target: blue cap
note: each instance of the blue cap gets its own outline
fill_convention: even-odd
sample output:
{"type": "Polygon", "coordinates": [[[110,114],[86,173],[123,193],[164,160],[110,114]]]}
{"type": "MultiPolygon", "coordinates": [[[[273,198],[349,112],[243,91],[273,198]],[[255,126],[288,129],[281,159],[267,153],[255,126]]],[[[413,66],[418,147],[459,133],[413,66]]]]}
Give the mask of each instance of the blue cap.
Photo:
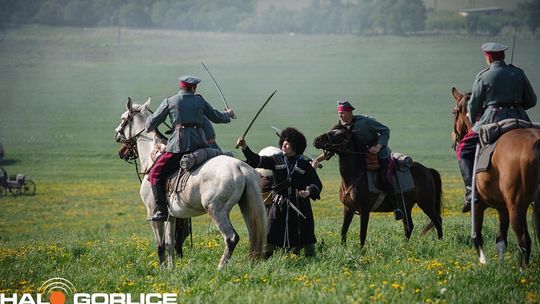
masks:
{"type": "Polygon", "coordinates": [[[497,43],[493,42],[490,42],[482,44],[481,49],[485,52],[502,52],[507,50],[508,48],[507,46],[497,43]]]}
{"type": "Polygon", "coordinates": [[[178,80],[187,84],[191,85],[195,85],[201,82],[201,79],[197,77],[193,76],[185,75],[187,76],[182,76],[178,78],[178,80]]]}

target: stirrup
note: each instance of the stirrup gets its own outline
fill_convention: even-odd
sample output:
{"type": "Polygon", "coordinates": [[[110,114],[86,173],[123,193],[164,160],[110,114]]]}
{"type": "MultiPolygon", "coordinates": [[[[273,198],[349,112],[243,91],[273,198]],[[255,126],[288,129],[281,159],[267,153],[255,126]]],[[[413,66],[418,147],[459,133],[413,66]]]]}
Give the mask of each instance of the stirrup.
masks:
{"type": "Polygon", "coordinates": [[[462,213],[467,213],[471,211],[471,203],[469,202],[465,202],[464,206],[463,204],[462,210],[461,208],[462,213]]]}
{"type": "Polygon", "coordinates": [[[168,212],[162,212],[159,211],[155,214],[149,219],[150,221],[159,222],[163,222],[168,220],[168,212]]]}
{"type": "Polygon", "coordinates": [[[398,208],[394,210],[395,220],[402,220],[404,217],[404,215],[402,211],[400,211],[402,210],[398,208]]]}

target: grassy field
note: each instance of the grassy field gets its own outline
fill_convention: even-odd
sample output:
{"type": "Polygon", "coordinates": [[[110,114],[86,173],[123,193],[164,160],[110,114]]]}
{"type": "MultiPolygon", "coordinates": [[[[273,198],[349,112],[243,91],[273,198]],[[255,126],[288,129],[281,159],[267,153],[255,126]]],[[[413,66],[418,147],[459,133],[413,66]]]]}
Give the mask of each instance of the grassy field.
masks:
{"type": "MultiPolygon", "coordinates": [[[[497,302],[516,303],[540,302],[540,250],[536,241],[529,270],[519,272],[514,235],[511,231],[506,262],[498,263],[493,245],[497,230],[496,214],[490,211],[484,226],[489,265],[480,266],[469,238],[469,218],[458,213],[462,191],[455,157],[450,147],[452,86],[469,91],[476,73],[485,67],[479,45],[492,37],[375,37],[279,35],[271,36],[122,29],[119,42],[117,29],[91,29],[27,27],[0,32],[0,141],[6,151],[3,167],[11,174],[23,172],[37,183],[36,197],[0,197],[0,293],[33,292],[47,279],[59,276],[72,281],[80,292],[178,292],[179,302],[323,302],[327,303],[360,302],[497,302]],[[336,160],[331,160],[319,171],[325,187],[321,200],[314,203],[319,255],[312,260],[280,253],[264,263],[247,263],[247,232],[237,208],[232,216],[242,240],[228,268],[218,273],[216,267],[223,248],[221,238],[206,216],[194,220],[193,248],[187,246],[185,258],[176,262],[176,269],[164,272],[158,268],[152,237],[138,193],[138,182],[133,167],[116,157],[118,146],[112,137],[128,95],[141,103],[152,95],[154,110],[163,98],[176,92],[176,77],[186,73],[202,76],[199,92],[218,109],[222,107],[217,91],[200,65],[201,60],[210,68],[239,117],[229,125],[217,125],[218,141],[224,150],[231,150],[260,105],[273,90],[279,90],[245,139],[255,150],[278,142],[270,126],[297,126],[310,140],[337,122],[335,107],[337,99],[349,99],[359,113],[372,115],[392,128],[390,147],[442,172],[446,200],[444,215],[444,241],[437,241],[434,232],[422,238],[419,233],[427,218],[415,209],[415,230],[410,241],[404,243],[401,225],[388,214],[374,214],[371,219],[366,249],[358,249],[358,219],[351,227],[348,246],[339,245],[341,205],[337,198],[339,178],[336,160]]],[[[513,63],[524,68],[537,92],[540,88],[539,40],[518,39],[513,63]]],[[[540,121],[540,107],[529,113],[534,120],[540,121]]],[[[511,45],[512,37],[497,37],[497,41],[511,45]]],[[[319,153],[310,145],[305,153],[310,157],[319,153]]]]}

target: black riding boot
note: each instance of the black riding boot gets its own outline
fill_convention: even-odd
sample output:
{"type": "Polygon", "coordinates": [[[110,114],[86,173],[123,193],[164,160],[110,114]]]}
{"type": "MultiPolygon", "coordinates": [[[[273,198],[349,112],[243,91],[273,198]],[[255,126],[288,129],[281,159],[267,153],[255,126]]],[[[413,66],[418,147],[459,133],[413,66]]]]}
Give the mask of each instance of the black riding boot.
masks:
{"type": "Polygon", "coordinates": [[[395,192],[393,188],[392,186],[392,190],[386,192],[392,198],[394,210],[395,220],[402,220],[404,217],[404,213],[400,207],[402,207],[401,204],[402,201],[401,200],[395,192]]]}
{"type": "Polygon", "coordinates": [[[153,192],[157,207],[157,210],[150,220],[153,221],[166,221],[168,218],[168,208],[166,195],[165,190],[161,185],[152,185],[151,187],[153,192]]]}
{"type": "Polygon", "coordinates": [[[394,209],[395,220],[400,220],[404,218],[404,213],[401,207],[401,200],[398,200],[398,197],[395,191],[391,180],[387,176],[388,167],[390,158],[384,159],[378,159],[381,166],[379,170],[379,174],[382,179],[384,187],[388,197],[391,199],[394,209]]]}
{"type": "Polygon", "coordinates": [[[471,206],[472,186],[473,164],[474,160],[468,159],[462,157],[458,162],[459,166],[461,172],[465,187],[464,200],[464,204],[462,208],[462,212],[465,213],[469,212],[471,210],[471,206]]]}

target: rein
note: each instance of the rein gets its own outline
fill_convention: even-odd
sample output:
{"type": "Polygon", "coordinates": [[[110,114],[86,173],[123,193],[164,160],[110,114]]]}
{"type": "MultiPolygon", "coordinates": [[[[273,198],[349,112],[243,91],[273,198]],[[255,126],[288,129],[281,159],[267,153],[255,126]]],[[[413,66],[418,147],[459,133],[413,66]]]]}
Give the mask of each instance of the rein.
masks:
{"type": "Polygon", "coordinates": [[[461,130],[458,130],[457,122],[460,117],[460,116],[465,115],[465,109],[462,109],[465,107],[466,99],[470,98],[471,94],[472,93],[467,93],[460,99],[456,106],[452,109],[452,113],[453,113],[455,118],[454,119],[453,142],[451,147],[455,150],[459,144],[459,142],[463,139],[467,132],[467,125],[463,122],[462,121],[461,130]]]}
{"type": "Polygon", "coordinates": [[[342,143],[332,143],[333,141],[330,135],[330,132],[325,133],[328,141],[329,142],[324,145],[322,149],[325,157],[327,160],[331,158],[333,153],[345,153],[357,155],[365,155],[368,153],[364,152],[359,152],[347,149],[342,149],[342,147],[346,145],[349,141],[349,138],[345,139],[342,143]]]}
{"type": "MultiPolygon", "coordinates": [[[[137,160],[139,157],[137,149],[137,137],[142,134],[145,130],[144,128],[132,136],[131,132],[132,128],[130,128],[130,133],[127,138],[126,138],[122,132],[118,132],[120,138],[117,142],[124,144],[127,150],[123,157],[121,156],[123,160],[130,164],[134,164],[137,176],[141,184],[142,183],[141,172],[139,172],[137,160]]],[[[122,122],[120,126],[122,131],[123,131],[126,126],[132,122],[133,118],[136,114],[141,113],[138,111],[136,112],[129,112],[128,117],[122,120],[122,122]]]]}

